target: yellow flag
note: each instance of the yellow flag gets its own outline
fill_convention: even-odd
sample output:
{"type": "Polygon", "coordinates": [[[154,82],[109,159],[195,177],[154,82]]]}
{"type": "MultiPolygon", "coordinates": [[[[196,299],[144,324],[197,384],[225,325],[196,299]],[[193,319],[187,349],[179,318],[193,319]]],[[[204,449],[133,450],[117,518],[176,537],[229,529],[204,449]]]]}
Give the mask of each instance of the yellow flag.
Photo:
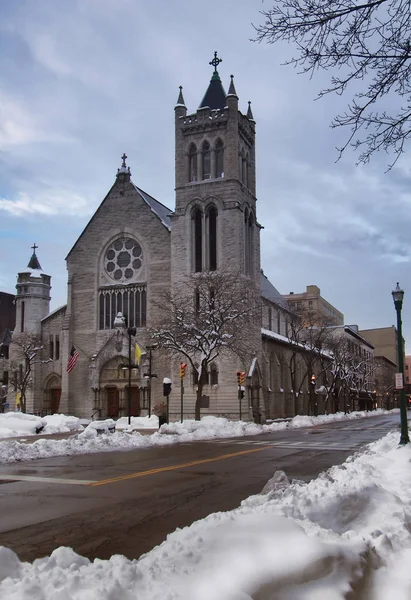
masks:
{"type": "Polygon", "coordinates": [[[137,343],[135,345],[135,364],[140,365],[140,360],[143,353],[143,352],[137,343]]]}

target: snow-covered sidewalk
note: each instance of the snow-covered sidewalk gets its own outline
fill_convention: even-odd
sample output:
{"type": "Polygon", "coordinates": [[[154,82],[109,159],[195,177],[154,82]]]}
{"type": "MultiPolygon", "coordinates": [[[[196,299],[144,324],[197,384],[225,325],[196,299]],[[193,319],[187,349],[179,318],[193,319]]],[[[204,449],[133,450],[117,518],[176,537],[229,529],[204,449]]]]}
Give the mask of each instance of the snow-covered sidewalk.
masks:
{"type": "Polygon", "coordinates": [[[411,598],[411,445],[398,448],[399,432],[392,432],[349,459],[341,466],[334,467],[309,483],[289,482],[285,474],[277,472],[261,494],[249,498],[235,511],[214,514],[168,536],[165,542],[133,562],[118,554],[107,561],[97,559],[92,562],[67,548],[58,548],[50,556],[23,564],[11,550],[0,547],[0,598],[6,600],[219,600],[342,600],[348,597],[352,600],[405,600],[411,598]]]}
{"type": "MultiPolygon", "coordinates": [[[[40,439],[30,444],[13,441],[1,441],[0,446],[0,464],[44,458],[102,452],[131,450],[153,446],[164,446],[182,442],[240,437],[314,426],[335,421],[340,421],[391,414],[396,411],[377,410],[370,412],[354,412],[349,414],[339,413],[314,417],[298,416],[288,421],[274,422],[268,425],[259,425],[250,422],[234,421],[211,416],[203,417],[200,421],[190,420],[163,425],[159,431],[149,435],[141,435],[137,429],[144,427],[151,428],[158,417],[146,418],[132,418],[131,428],[128,427],[127,419],[99,421],[90,423],[85,430],[70,438],[62,440],[40,439]],[[145,424],[140,423],[145,419],[145,424]]],[[[54,415],[43,419],[50,423],[44,428],[51,433],[73,430],[81,426],[78,419],[61,415],[54,415]]],[[[19,413],[7,413],[7,415],[19,414],[18,421],[31,423],[30,416],[19,413]]],[[[31,428],[35,431],[35,425],[31,424],[31,428]]],[[[0,418],[0,432],[2,427],[2,422],[0,418]]]]}

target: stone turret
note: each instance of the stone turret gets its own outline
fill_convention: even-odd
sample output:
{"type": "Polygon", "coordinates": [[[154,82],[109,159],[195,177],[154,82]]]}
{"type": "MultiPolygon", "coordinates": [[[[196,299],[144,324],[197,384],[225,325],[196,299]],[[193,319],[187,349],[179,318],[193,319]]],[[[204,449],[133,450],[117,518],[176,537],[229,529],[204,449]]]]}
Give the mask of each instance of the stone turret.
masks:
{"type": "Polygon", "coordinates": [[[24,332],[31,333],[40,334],[41,330],[41,320],[49,313],[50,305],[51,276],[41,273],[35,273],[42,270],[36,252],[37,247],[35,243],[32,248],[33,253],[28,264],[27,269],[18,273],[16,287],[17,291],[16,300],[16,320],[15,333],[20,333],[24,332]]]}

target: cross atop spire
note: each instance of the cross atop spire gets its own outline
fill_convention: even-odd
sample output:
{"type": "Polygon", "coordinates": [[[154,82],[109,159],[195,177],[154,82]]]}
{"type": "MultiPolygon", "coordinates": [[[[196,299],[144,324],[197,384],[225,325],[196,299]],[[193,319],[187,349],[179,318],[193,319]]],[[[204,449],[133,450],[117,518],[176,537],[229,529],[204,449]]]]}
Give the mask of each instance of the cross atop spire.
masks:
{"type": "Polygon", "coordinates": [[[38,259],[36,255],[36,249],[39,247],[34,243],[32,247],[31,248],[33,249],[33,253],[27,266],[27,267],[31,269],[42,270],[41,266],[38,259]]]}
{"type": "Polygon", "coordinates": [[[213,66],[214,66],[214,73],[217,73],[217,69],[218,65],[222,62],[222,59],[218,58],[217,55],[217,51],[215,51],[213,60],[208,63],[213,66]]]}
{"type": "Polygon", "coordinates": [[[124,152],[121,158],[122,160],[122,162],[121,167],[117,169],[117,177],[120,175],[124,174],[124,175],[128,176],[128,181],[131,174],[130,171],[130,167],[127,167],[126,162],[127,156],[124,152]]]}

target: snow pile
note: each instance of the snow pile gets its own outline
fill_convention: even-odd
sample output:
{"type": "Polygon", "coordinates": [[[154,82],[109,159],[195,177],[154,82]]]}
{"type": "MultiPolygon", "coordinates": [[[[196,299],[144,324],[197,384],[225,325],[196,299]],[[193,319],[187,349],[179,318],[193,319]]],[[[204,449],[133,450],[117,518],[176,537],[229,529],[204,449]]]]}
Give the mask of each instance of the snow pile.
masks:
{"type": "Polygon", "coordinates": [[[0,437],[14,437],[19,436],[34,435],[40,431],[46,424],[45,420],[36,416],[18,412],[7,412],[9,413],[0,414],[0,437]]]}
{"type": "Polygon", "coordinates": [[[296,416],[288,421],[284,420],[267,424],[259,425],[252,422],[236,421],[230,421],[225,418],[210,416],[203,417],[200,421],[188,420],[162,425],[160,430],[162,433],[175,434],[181,436],[186,436],[191,433],[191,439],[206,439],[236,437],[246,436],[298,428],[311,427],[335,421],[343,421],[374,416],[381,416],[385,414],[392,414],[399,411],[398,409],[391,411],[379,409],[371,412],[363,411],[359,411],[348,413],[338,413],[326,415],[312,416],[296,416]]]}
{"type": "Polygon", "coordinates": [[[131,422],[129,426],[128,417],[124,417],[120,418],[116,421],[116,431],[134,431],[140,429],[158,429],[159,425],[159,419],[157,415],[152,415],[149,417],[131,417],[130,420],[131,422]]]}
{"type": "MultiPolygon", "coordinates": [[[[30,444],[21,443],[16,441],[3,441],[0,445],[0,464],[58,456],[65,456],[92,453],[126,450],[130,450],[152,446],[167,446],[175,443],[248,436],[284,430],[290,428],[311,427],[322,423],[348,419],[357,419],[363,417],[380,416],[385,413],[390,414],[396,411],[389,412],[380,410],[371,412],[358,412],[345,415],[341,413],[316,417],[297,417],[287,422],[273,423],[269,425],[258,425],[250,422],[232,421],[222,418],[207,416],[198,421],[191,420],[162,426],[159,431],[149,435],[141,435],[132,425],[132,434],[126,430],[113,432],[116,422],[110,418],[104,421],[93,421],[80,433],[70,438],[61,440],[47,439],[40,439],[30,444]]],[[[64,417],[70,421],[75,417],[64,417]]],[[[44,417],[44,422],[51,417],[44,417]]],[[[155,421],[152,416],[150,423],[155,421]]]]}
{"type": "Polygon", "coordinates": [[[214,514],[168,536],[165,542],[137,560],[131,561],[117,554],[107,561],[97,560],[92,562],[67,548],[57,548],[51,556],[22,564],[11,550],[0,548],[0,597],[5,600],[32,600],[34,594],[43,600],[62,598],[66,600],[110,600],[114,598],[148,600],[303,600],[342,600],[347,598],[377,600],[405,600],[411,596],[411,573],[409,567],[411,552],[411,445],[398,448],[399,433],[395,432],[372,444],[363,452],[350,457],[342,466],[334,467],[309,483],[289,482],[284,473],[278,473],[269,481],[262,494],[250,497],[235,511],[214,514]]]}
{"type": "Polygon", "coordinates": [[[79,418],[60,414],[48,415],[44,417],[40,417],[19,412],[8,412],[0,415],[0,438],[15,437],[34,435],[39,433],[44,434],[51,434],[82,430],[79,418]]]}
{"type": "Polygon", "coordinates": [[[41,433],[43,434],[66,433],[72,431],[81,431],[83,428],[79,418],[72,416],[67,416],[63,414],[55,414],[53,415],[47,415],[42,419],[47,422],[45,426],[41,433]]]}

